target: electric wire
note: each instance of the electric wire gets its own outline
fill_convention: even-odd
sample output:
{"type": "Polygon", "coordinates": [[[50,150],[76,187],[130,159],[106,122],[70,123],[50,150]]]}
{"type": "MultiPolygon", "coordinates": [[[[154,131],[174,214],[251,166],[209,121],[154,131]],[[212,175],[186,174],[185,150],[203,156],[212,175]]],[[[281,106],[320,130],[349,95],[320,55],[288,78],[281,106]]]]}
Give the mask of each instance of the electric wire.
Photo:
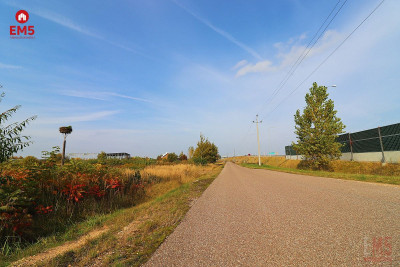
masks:
{"type": "Polygon", "coordinates": [[[357,27],[336,47],[316,68],[296,87],[280,102],[276,105],[274,109],[273,109],[267,114],[265,118],[272,114],[281,104],[285,101],[296,91],[317,71],[337,50],[358,30],[364,22],[368,20],[375,11],[382,5],[385,0],[382,0],[368,15],[364,20],[359,23],[357,27]]]}
{"type": "Polygon", "coordinates": [[[338,10],[336,12],[329,22],[325,27],[321,33],[319,35],[318,34],[320,31],[336,9],[341,0],[339,0],[319,28],[315,34],[301,54],[292,66],[287,74],[276,89],[275,89],[271,95],[264,103],[261,107],[264,107],[260,110],[259,114],[265,110],[266,105],[272,101],[278,94],[281,89],[285,86],[288,81],[294,74],[297,69],[301,64],[310,52],[325,33],[327,29],[328,28],[347,2],[347,0],[345,0],[338,10]],[[318,38],[314,41],[314,40],[317,35],[318,35],[318,38]]]}

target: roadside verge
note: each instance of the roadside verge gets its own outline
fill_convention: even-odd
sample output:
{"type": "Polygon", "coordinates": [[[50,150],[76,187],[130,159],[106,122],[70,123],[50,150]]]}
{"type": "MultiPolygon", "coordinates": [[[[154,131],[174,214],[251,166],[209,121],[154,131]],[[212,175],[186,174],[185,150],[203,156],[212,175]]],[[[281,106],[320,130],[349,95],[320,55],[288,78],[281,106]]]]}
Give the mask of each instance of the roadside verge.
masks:
{"type": "Polygon", "coordinates": [[[304,175],[333,178],[339,179],[360,181],[367,182],[379,183],[396,185],[400,185],[400,176],[387,176],[377,175],[359,174],[345,173],[322,171],[304,170],[300,169],[288,168],[274,166],[268,165],[263,165],[259,166],[258,164],[250,163],[240,163],[239,165],[244,167],[256,169],[264,169],[283,172],[304,175]]]}

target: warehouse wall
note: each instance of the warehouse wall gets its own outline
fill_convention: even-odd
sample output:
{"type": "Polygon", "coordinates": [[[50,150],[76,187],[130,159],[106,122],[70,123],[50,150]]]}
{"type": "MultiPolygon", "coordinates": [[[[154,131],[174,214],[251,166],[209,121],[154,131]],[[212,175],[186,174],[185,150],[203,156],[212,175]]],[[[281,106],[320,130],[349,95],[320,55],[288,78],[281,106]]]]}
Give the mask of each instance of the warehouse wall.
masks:
{"type": "MultiPolygon", "coordinates": [[[[353,161],[374,162],[381,162],[382,160],[382,153],[380,152],[368,152],[364,153],[353,153],[353,161]]],[[[388,163],[400,163],[400,151],[386,151],[384,152],[385,158],[385,162],[388,163]]],[[[351,160],[351,153],[343,153],[340,159],[348,161],[351,160]]],[[[292,160],[302,159],[302,155],[286,155],[286,159],[294,159],[292,160]]]]}

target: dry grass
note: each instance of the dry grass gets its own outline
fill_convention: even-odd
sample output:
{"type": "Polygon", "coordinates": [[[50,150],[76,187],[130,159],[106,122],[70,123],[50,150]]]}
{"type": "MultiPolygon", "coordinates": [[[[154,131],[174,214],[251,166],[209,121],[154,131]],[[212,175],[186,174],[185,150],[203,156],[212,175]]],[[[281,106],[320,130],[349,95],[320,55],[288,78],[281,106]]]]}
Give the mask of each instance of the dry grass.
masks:
{"type": "Polygon", "coordinates": [[[183,183],[189,182],[196,178],[205,174],[212,170],[215,166],[211,165],[205,166],[201,166],[189,164],[178,164],[176,165],[154,165],[147,167],[141,171],[142,178],[145,180],[155,176],[160,178],[164,180],[175,180],[179,181],[183,183]]]}
{"type": "Polygon", "coordinates": [[[216,165],[201,166],[189,164],[178,164],[176,165],[154,165],[146,167],[141,173],[142,179],[147,182],[154,183],[153,185],[146,188],[146,193],[150,198],[158,196],[168,191],[178,187],[183,184],[190,182],[192,182],[200,177],[209,173],[215,169],[216,165]]]}
{"type": "Polygon", "coordinates": [[[332,164],[333,169],[335,172],[339,172],[357,174],[383,175],[384,176],[400,176],[400,164],[396,164],[390,163],[383,165],[379,162],[366,162],[344,161],[334,161],[332,164]]]}
{"type": "MultiPolygon", "coordinates": [[[[384,165],[379,162],[366,162],[344,161],[339,160],[332,162],[332,166],[333,172],[342,173],[372,175],[395,176],[400,176],[400,164],[396,164],[390,163],[384,165]]],[[[261,157],[261,161],[263,165],[285,168],[296,169],[301,160],[288,160],[283,156],[281,157],[261,157]]],[[[243,156],[225,159],[223,160],[227,161],[232,161],[238,164],[246,163],[251,164],[258,163],[258,157],[252,156],[243,156]]]]}

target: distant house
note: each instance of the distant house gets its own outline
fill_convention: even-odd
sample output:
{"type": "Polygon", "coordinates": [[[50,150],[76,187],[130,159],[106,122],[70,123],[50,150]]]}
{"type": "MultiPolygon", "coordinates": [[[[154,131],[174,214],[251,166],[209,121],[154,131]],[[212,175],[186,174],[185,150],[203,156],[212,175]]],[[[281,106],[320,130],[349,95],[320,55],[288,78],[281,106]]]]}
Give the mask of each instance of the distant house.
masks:
{"type": "Polygon", "coordinates": [[[129,153],[121,152],[123,153],[106,153],[107,158],[125,159],[129,159],[131,157],[129,153]]]}
{"type": "Polygon", "coordinates": [[[164,159],[166,159],[168,156],[169,152],[167,152],[163,154],[161,158],[164,159]]]}

